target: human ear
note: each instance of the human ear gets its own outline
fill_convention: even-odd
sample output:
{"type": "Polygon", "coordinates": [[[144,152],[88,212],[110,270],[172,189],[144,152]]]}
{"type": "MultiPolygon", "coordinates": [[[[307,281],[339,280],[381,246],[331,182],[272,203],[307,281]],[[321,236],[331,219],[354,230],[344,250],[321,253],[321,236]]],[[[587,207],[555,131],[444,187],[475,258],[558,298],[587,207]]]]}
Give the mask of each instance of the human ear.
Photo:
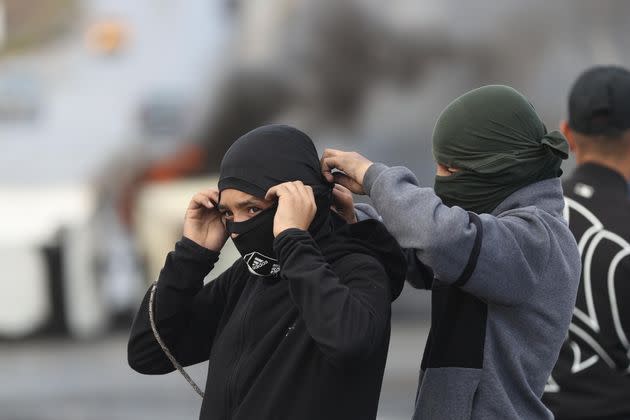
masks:
{"type": "Polygon", "coordinates": [[[559,128],[560,130],[567,140],[570,150],[575,153],[576,149],[576,145],[575,138],[567,120],[561,120],[559,128]]]}

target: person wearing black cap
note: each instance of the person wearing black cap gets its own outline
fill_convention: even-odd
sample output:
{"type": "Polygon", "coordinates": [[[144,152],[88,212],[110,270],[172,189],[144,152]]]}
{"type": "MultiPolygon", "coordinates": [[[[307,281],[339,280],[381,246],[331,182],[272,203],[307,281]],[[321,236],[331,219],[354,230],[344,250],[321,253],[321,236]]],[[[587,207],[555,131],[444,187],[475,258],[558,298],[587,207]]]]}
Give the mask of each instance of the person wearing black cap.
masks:
{"type": "Polygon", "coordinates": [[[348,225],[331,210],[332,185],[321,176],[317,152],[310,138],[299,130],[283,125],[270,125],[253,130],[237,140],[224,156],[220,171],[219,189],[200,192],[193,197],[186,213],[183,237],[168,256],[153,293],[148,291],[134,321],[128,345],[128,362],[133,369],[143,374],[165,374],[177,368],[209,360],[208,374],[199,418],[244,420],[259,419],[375,419],[389,342],[391,302],[400,294],[404,282],[405,258],[396,242],[380,222],[368,221],[348,225]],[[203,280],[219,257],[219,251],[230,235],[242,256],[232,267],[204,286],[203,280]]]}
{"type": "Polygon", "coordinates": [[[609,420],[630,418],[630,222],[630,199],[628,188],[630,177],[630,71],[614,66],[597,66],[586,71],[575,81],[569,96],[569,118],[560,125],[576,158],[577,168],[564,184],[566,207],[565,212],[571,230],[579,244],[583,269],[575,308],[568,335],[547,385],[543,400],[554,413],[556,419],[588,419],[609,420]]]}

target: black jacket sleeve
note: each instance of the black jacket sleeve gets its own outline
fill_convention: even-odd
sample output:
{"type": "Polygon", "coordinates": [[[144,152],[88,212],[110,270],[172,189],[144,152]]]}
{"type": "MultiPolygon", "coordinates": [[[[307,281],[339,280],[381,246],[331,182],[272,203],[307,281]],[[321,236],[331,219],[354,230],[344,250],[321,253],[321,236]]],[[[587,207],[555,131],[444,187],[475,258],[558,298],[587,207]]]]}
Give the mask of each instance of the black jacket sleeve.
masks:
{"type": "Polygon", "coordinates": [[[409,248],[403,249],[407,262],[407,273],[406,278],[407,282],[417,289],[425,289],[430,290],[432,287],[434,276],[432,269],[418,260],[417,255],[414,249],[409,248]]]}
{"type": "Polygon", "coordinates": [[[297,307],[309,333],[322,351],[332,363],[341,364],[366,360],[379,346],[388,330],[390,317],[390,295],[387,275],[380,262],[371,256],[360,254],[350,254],[342,259],[343,267],[335,272],[325,259],[316,243],[307,231],[296,229],[289,229],[279,234],[274,243],[274,247],[280,263],[282,277],[289,281],[289,288],[291,297],[297,307]]]}
{"type": "MultiPolygon", "coordinates": [[[[160,275],[154,300],[156,325],[162,339],[178,362],[184,366],[190,365],[207,360],[217,327],[225,306],[230,269],[203,287],[203,280],[218,259],[219,253],[211,251],[184,237],[175,245],[175,250],[169,253],[160,275]]],[[[128,344],[128,363],[136,371],[146,374],[162,374],[175,370],[154,337],[149,320],[148,307],[150,288],[144,298],[133,323],[128,344]]]]}

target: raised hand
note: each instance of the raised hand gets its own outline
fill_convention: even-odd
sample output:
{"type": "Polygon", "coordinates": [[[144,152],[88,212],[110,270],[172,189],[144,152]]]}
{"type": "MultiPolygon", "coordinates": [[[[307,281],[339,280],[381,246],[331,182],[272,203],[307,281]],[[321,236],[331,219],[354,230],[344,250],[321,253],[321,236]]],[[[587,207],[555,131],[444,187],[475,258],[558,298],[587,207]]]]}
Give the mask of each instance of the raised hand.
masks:
{"type": "Polygon", "coordinates": [[[332,192],[333,202],[331,209],[343,218],[348,224],[357,223],[357,218],[354,206],[354,202],[352,192],[347,188],[339,184],[335,184],[332,192]]]}
{"type": "Polygon", "coordinates": [[[293,181],[279,184],[269,189],[265,198],[267,200],[272,200],[277,198],[278,202],[274,223],[273,233],[276,237],[285,230],[292,228],[307,230],[311,223],[316,213],[317,209],[312,188],[308,185],[304,185],[301,181],[293,181]]]}
{"type": "Polygon", "coordinates": [[[322,173],[329,182],[334,182],[347,188],[355,194],[365,194],[363,187],[363,180],[366,172],[373,162],[356,152],[348,152],[332,149],[326,149],[323,154],[321,160],[321,165],[322,173]],[[335,169],[342,172],[331,172],[335,169]]]}
{"type": "Polygon", "coordinates": [[[228,237],[221,215],[217,208],[217,204],[219,199],[219,191],[215,189],[208,189],[197,193],[192,198],[186,211],[183,235],[192,240],[198,244],[206,248],[217,252],[221,250],[228,237]]]}

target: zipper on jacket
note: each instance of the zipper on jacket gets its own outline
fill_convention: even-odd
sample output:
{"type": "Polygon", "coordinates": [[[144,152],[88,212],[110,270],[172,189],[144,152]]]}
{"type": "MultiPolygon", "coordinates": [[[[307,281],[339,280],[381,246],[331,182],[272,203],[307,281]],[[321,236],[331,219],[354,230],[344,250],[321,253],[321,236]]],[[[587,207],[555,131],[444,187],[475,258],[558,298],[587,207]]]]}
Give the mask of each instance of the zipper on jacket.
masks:
{"type": "Polygon", "coordinates": [[[243,315],[241,325],[240,337],[236,362],[234,363],[234,367],[226,382],[227,410],[231,419],[236,407],[236,380],[238,376],[238,372],[245,348],[245,329],[247,325],[247,320],[250,310],[253,306],[257,297],[265,290],[263,289],[259,291],[262,282],[257,279],[256,284],[243,315]]]}

